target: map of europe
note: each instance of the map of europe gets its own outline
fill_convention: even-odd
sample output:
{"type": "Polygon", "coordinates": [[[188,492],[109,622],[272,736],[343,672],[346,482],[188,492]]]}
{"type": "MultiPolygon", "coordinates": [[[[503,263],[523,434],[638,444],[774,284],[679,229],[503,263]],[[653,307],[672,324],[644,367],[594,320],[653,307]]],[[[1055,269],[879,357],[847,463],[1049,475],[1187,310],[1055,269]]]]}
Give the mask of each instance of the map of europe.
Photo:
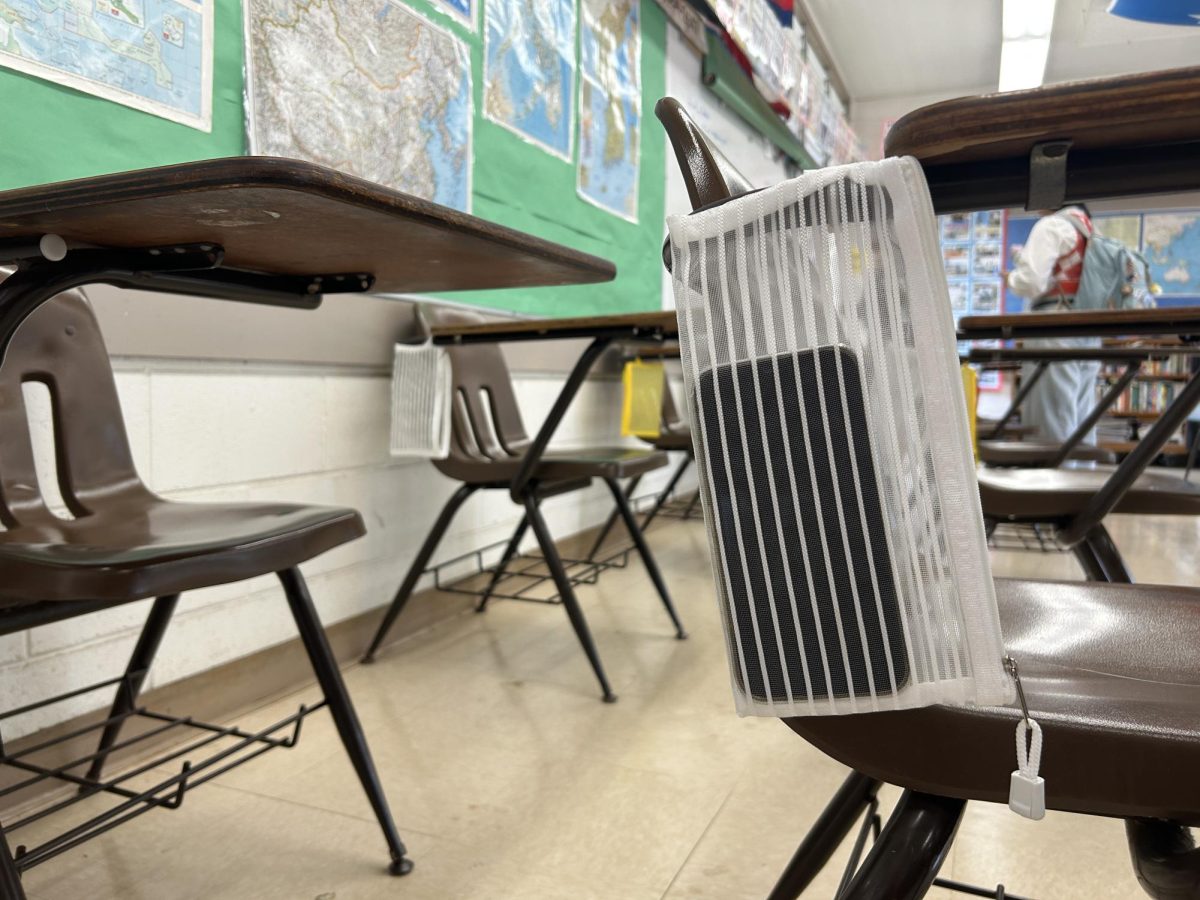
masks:
{"type": "Polygon", "coordinates": [[[248,127],[252,153],[310,160],[463,211],[469,211],[471,191],[472,89],[469,51],[461,41],[402,6],[387,0],[245,0],[248,43],[248,127]]]}
{"type": "Polygon", "coordinates": [[[1165,295],[1200,295],[1200,212],[1191,211],[1184,213],[1149,213],[1144,216],[1144,252],[1150,264],[1153,278],[1162,288],[1165,295]]]}
{"type": "Polygon", "coordinates": [[[575,0],[491,0],[485,5],[484,76],[483,104],[486,117],[563,159],[570,160],[572,140],[575,43],[575,0]]]}
{"type": "Polygon", "coordinates": [[[640,129],[641,125],[640,48],[639,3],[635,0],[582,0],[580,108],[580,150],[578,168],[578,191],[583,198],[630,221],[637,222],[640,129]]]}
{"type": "Polygon", "coordinates": [[[211,130],[212,38],[212,0],[0,0],[0,65],[206,131],[211,130]]]}

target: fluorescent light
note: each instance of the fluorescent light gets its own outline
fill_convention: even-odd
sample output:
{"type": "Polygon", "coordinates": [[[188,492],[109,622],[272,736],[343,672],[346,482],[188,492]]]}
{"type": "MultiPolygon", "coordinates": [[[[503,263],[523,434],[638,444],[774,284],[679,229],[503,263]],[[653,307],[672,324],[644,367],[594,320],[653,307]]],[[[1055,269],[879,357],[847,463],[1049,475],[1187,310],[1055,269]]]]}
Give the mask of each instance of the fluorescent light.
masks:
{"type": "Polygon", "coordinates": [[[1002,17],[1003,27],[1003,40],[1008,41],[1029,38],[1049,37],[1052,29],[1055,9],[1055,0],[1004,0],[1002,17]]]}
{"type": "Polygon", "coordinates": [[[1002,46],[998,89],[1002,92],[1040,87],[1044,76],[1050,42],[1049,37],[1044,37],[1002,42],[1002,46]]]}
{"type": "Polygon", "coordinates": [[[1003,0],[1002,27],[1003,36],[999,77],[999,91],[1006,91],[1035,88],[1041,85],[1045,72],[1055,11],[1055,0],[1003,0]]]}

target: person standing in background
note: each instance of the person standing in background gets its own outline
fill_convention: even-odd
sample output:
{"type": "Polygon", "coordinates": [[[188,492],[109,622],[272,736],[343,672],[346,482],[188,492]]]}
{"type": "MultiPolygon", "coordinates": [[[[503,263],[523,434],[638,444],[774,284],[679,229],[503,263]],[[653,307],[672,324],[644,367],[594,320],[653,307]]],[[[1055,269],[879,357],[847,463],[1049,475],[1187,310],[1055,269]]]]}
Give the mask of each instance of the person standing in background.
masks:
{"type": "MultiPolygon", "coordinates": [[[[1047,312],[1074,308],[1089,237],[1095,232],[1089,212],[1083,204],[1076,204],[1054,211],[1043,211],[1041,219],[1034,225],[1027,242],[1015,255],[1015,265],[1008,277],[1008,285],[1013,292],[1030,300],[1030,312],[1047,312]]],[[[1096,404],[1096,386],[1100,363],[1091,361],[1051,362],[1020,408],[1022,424],[1035,426],[1039,439],[1061,442],[1068,438],[1096,404]]],[[[1027,347],[1100,347],[1100,338],[1055,338],[1024,341],[1027,347]]],[[[1036,366],[1028,363],[1022,368],[1022,378],[1030,378],[1036,366]]],[[[1094,430],[1083,441],[1094,444],[1094,430]]]]}

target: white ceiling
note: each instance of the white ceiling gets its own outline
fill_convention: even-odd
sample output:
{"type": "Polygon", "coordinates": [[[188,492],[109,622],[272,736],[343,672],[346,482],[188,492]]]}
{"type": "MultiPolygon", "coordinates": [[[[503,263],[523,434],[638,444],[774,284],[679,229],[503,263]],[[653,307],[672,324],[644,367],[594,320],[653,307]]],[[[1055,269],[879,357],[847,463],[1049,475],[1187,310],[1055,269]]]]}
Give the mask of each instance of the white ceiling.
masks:
{"type": "MultiPolygon", "coordinates": [[[[969,93],[997,83],[1001,34],[1001,0],[803,0],[810,17],[828,47],[853,101],[911,95],[969,93]]],[[[1149,25],[1109,16],[1105,11],[1109,0],[1058,0],[1046,77],[1046,83],[1200,64],[1200,28],[1149,25]]]]}

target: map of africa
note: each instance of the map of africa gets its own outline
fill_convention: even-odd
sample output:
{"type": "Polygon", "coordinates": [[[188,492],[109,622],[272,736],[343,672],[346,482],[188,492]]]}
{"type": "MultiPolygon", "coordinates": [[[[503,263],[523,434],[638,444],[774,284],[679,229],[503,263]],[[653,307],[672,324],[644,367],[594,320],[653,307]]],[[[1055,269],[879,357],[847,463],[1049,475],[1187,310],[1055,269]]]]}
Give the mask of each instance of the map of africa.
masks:
{"type": "Polygon", "coordinates": [[[630,221],[637,221],[640,128],[641,124],[640,47],[639,3],[635,0],[582,0],[580,111],[580,151],[578,167],[578,191],[583,198],[630,221]]]}
{"type": "Polygon", "coordinates": [[[206,131],[211,131],[212,47],[212,0],[0,0],[0,65],[206,131]]]}
{"type": "Polygon", "coordinates": [[[575,43],[575,0],[490,0],[485,7],[484,74],[483,104],[486,117],[563,159],[570,160],[572,139],[575,43]]]}
{"type": "Polygon", "coordinates": [[[1200,295],[1200,214],[1193,211],[1186,213],[1157,213],[1144,215],[1144,253],[1149,261],[1154,280],[1161,285],[1165,295],[1200,295]]]}
{"type": "Polygon", "coordinates": [[[460,40],[390,0],[245,0],[248,46],[248,128],[252,153],[299,158],[315,162],[463,211],[469,210],[471,190],[472,88],[469,50],[460,40]]]}

